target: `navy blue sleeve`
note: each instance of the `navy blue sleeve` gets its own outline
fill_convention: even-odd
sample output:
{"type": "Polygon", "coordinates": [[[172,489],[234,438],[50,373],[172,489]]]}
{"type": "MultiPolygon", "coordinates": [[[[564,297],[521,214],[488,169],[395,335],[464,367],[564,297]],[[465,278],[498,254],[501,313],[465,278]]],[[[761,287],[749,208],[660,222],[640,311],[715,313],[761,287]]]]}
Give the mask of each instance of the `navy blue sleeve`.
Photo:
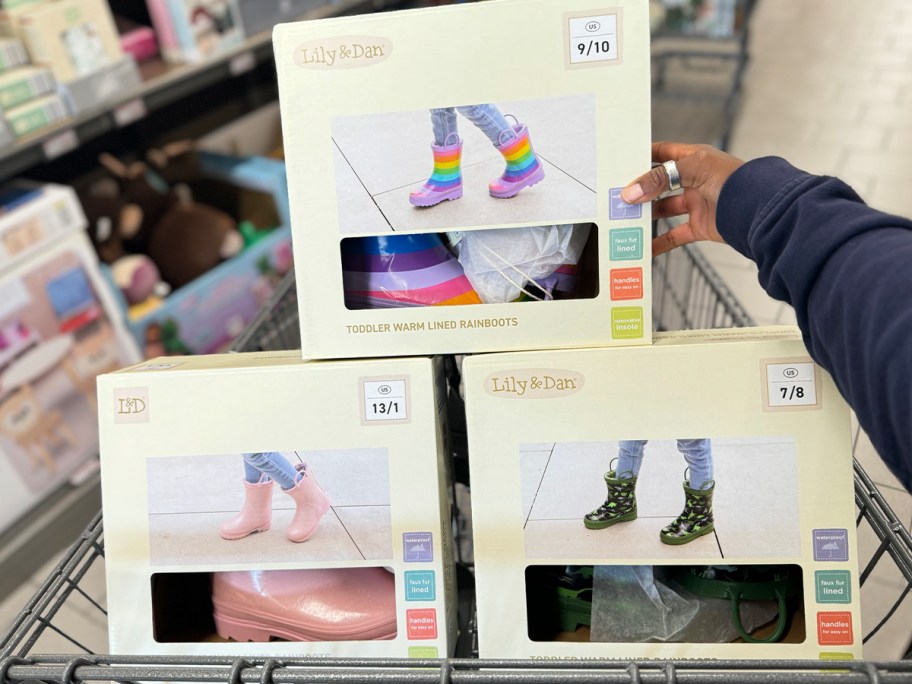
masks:
{"type": "Polygon", "coordinates": [[[793,305],[806,346],[814,360],[829,371],[883,460],[908,490],[912,491],[912,221],[869,208],[850,187],[836,178],[808,175],[779,158],[767,157],[746,163],[731,176],[722,189],[717,210],[717,226],[723,239],[758,265],[760,285],[773,297],[793,305]]]}

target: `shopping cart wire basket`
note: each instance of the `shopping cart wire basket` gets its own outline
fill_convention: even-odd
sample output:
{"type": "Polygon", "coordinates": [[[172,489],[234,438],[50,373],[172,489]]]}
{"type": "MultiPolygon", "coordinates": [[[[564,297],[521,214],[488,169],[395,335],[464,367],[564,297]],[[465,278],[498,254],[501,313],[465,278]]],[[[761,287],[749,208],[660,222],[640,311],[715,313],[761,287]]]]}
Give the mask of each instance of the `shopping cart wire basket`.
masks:
{"type": "MultiPolygon", "coordinates": [[[[351,684],[393,682],[445,682],[600,683],[620,682],[667,683],[792,682],[838,684],[842,682],[912,682],[912,662],[745,660],[569,661],[494,660],[465,657],[438,659],[285,659],[188,656],[118,656],[94,653],[80,642],[78,630],[64,629],[56,619],[62,607],[75,602],[105,618],[105,608],[79,586],[86,574],[104,563],[103,521],[100,512],[31,598],[0,641],[0,684],[41,681],[66,683],[103,681],[146,682],[176,681],[279,684],[323,682],[351,684]],[[42,654],[41,638],[48,632],[63,636],[72,647],[73,654],[42,654]]],[[[657,328],[690,327],[731,327],[751,322],[698,250],[681,251],[680,262],[664,264],[655,282],[657,328]]],[[[912,537],[858,462],[854,466],[857,526],[869,526],[879,542],[859,577],[862,586],[879,563],[895,563],[907,584],[865,640],[877,633],[894,615],[912,588],[912,537]]],[[[234,351],[288,350],[300,347],[294,275],[288,275],[248,330],[235,342],[234,351]]],[[[466,621],[463,628],[472,632],[474,621],[466,621]]]]}

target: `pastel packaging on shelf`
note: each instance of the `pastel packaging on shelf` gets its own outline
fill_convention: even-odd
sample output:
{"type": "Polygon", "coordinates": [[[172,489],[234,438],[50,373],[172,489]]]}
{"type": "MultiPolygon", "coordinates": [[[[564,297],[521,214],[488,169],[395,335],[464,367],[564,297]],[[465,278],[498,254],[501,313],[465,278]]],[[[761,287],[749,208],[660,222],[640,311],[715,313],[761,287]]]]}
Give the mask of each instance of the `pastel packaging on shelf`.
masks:
{"type": "Polygon", "coordinates": [[[274,26],[280,23],[304,19],[306,13],[335,4],[326,0],[238,0],[238,5],[246,36],[252,36],[264,31],[271,31],[274,26]]]}
{"type": "Polygon", "coordinates": [[[127,331],[105,280],[101,277],[93,248],[84,232],[86,220],[73,190],[64,186],[15,184],[0,189],[0,344],[0,475],[9,487],[0,504],[0,529],[8,526],[40,502],[98,454],[98,436],[95,397],[95,375],[138,361],[138,349],[127,331]]]}
{"type": "Polygon", "coordinates": [[[4,37],[0,37],[0,73],[28,63],[28,56],[23,45],[18,38],[4,37]]]}
{"type": "Polygon", "coordinates": [[[61,94],[53,94],[36,98],[5,111],[3,115],[13,135],[18,138],[41,131],[70,117],[70,113],[61,94]]]}
{"type": "Polygon", "coordinates": [[[241,44],[244,38],[243,28],[236,0],[147,0],[151,18],[161,46],[163,59],[170,62],[196,62],[215,57],[241,44]]]}
{"type": "Polygon", "coordinates": [[[20,18],[21,36],[29,52],[33,63],[50,68],[59,82],[64,83],[79,79],[102,69],[124,58],[109,5],[105,0],[57,0],[48,4],[40,4],[24,12],[20,18]]]}
{"type": "Polygon", "coordinates": [[[307,363],[292,351],[160,358],[99,378],[99,395],[110,653],[158,655],[201,654],[264,656],[446,657],[452,652],[455,636],[455,608],[444,430],[444,384],[441,359],[423,358],[307,363]]]}
{"type": "Polygon", "coordinates": [[[830,376],[811,360],[795,327],[657,333],[653,346],[606,350],[591,349],[467,356],[463,367],[472,487],[472,512],[480,657],[488,658],[595,659],[603,658],[860,659],[862,650],[850,415],[830,376]]]}
{"type": "Polygon", "coordinates": [[[14,69],[0,73],[0,111],[9,109],[43,95],[50,93],[55,89],[56,83],[52,73],[47,69],[39,67],[26,66],[14,69]]]}
{"type": "Polygon", "coordinates": [[[308,301],[300,316],[304,358],[352,357],[649,344],[651,333],[650,208],[624,204],[619,191],[650,163],[650,87],[648,3],[624,0],[606,5],[595,0],[502,0],[278,25],[273,33],[291,205],[299,301],[308,301]],[[521,58],[508,38],[522,28],[521,58]],[[428,41],[458,48],[428,52],[428,41]]]}

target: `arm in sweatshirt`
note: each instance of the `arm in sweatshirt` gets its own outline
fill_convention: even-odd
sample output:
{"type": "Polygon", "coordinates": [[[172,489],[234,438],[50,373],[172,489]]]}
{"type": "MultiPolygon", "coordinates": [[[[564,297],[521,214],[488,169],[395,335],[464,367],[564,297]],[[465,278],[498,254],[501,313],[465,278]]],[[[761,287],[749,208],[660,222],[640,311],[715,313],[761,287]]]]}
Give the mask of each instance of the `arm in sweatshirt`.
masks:
{"type": "Polygon", "coordinates": [[[806,174],[778,158],[765,158],[748,162],[733,172],[720,190],[715,222],[723,239],[758,265],[760,283],[772,297],[792,304],[811,357],[829,371],[883,460],[908,490],[912,491],[912,221],[877,211],[867,206],[849,186],[835,178],[806,174]]]}

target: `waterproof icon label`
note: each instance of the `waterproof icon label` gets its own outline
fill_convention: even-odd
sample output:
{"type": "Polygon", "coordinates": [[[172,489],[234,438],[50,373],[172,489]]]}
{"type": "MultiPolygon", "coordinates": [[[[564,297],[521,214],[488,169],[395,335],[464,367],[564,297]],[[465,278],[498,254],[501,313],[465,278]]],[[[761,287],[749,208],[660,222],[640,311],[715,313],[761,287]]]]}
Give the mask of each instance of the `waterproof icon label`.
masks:
{"type": "Polygon", "coordinates": [[[433,562],[433,554],[432,533],[428,532],[407,532],[403,534],[403,558],[405,562],[433,562]]]}
{"type": "Polygon", "coordinates": [[[619,187],[609,189],[609,218],[612,220],[625,220],[640,219],[642,216],[642,205],[626,203],[621,197],[621,191],[624,189],[619,187]]]}
{"type": "Polygon", "coordinates": [[[813,532],[814,561],[830,561],[843,562],[848,561],[848,531],[845,529],[815,529],[813,532]]]}

